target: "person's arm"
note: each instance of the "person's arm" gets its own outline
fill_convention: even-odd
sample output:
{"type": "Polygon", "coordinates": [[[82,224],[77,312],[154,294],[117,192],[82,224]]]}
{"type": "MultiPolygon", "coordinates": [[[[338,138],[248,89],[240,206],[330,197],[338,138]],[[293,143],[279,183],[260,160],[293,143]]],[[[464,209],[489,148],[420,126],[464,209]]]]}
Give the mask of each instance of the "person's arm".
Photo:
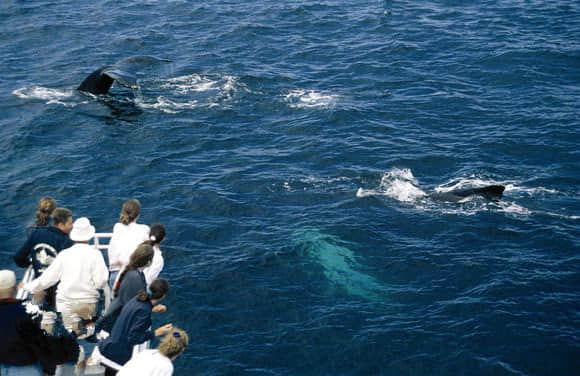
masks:
{"type": "Polygon", "coordinates": [[[45,270],[41,276],[30,282],[24,285],[24,289],[32,293],[36,293],[40,291],[44,290],[54,285],[60,281],[62,274],[62,257],[57,256],[46,270],[45,270]]]}
{"type": "Polygon", "coordinates": [[[103,257],[97,249],[95,256],[92,271],[94,276],[92,276],[94,284],[97,289],[103,289],[108,282],[109,272],[104,261],[103,257]]]}
{"type": "Polygon", "coordinates": [[[32,236],[29,236],[25,243],[13,257],[15,264],[20,267],[25,268],[31,265],[30,256],[33,245],[32,236]]]}

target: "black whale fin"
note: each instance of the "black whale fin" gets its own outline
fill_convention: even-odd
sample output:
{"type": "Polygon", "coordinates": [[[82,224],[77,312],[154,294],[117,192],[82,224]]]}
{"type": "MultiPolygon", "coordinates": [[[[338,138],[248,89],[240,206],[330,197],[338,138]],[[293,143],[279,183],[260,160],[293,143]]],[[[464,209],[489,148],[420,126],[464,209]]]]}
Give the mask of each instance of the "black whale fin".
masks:
{"type": "Polygon", "coordinates": [[[464,189],[446,192],[438,192],[432,193],[428,196],[435,200],[441,201],[454,202],[458,202],[468,197],[473,196],[481,196],[489,200],[499,200],[502,196],[506,186],[500,185],[490,185],[484,187],[464,189]]]}
{"type": "Polygon", "coordinates": [[[491,200],[499,200],[502,196],[506,186],[500,185],[490,185],[482,187],[461,190],[450,192],[454,195],[462,197],[466,197],[474,195],[479,195],[491,200]]]}
{"type": "Polygon", "coordinates": [[[132,72],[137,70],[143,66],[164,62],[170,62],[170,60],[157,58],[150,56],[133,56],[122,60],[115,64],[102,67],[92,73],[82,81],[77,90],[97,95],[106,94],[115,81],[124,86],[134,89],[139,89],[136,76],[132,72]]]}

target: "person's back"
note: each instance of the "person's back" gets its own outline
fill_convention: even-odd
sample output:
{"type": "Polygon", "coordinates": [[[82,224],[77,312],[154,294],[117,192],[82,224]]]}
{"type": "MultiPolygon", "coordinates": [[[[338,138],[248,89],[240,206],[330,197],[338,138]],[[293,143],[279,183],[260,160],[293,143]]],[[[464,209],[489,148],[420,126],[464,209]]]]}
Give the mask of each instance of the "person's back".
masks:
{"type": "Polygon", "coordinates": [[[34,364],[38,363],[38,359],[34,353],[28,343],[30,334],[34,328],[34,324],[28,315],[21,301],[9,298],[4,299],[0,299],[0,333],[3,333],[0,337],[0,363],[20,366],[34,364]]]}
{"type": "Polygon", "coordinates": [[[118,290],[118,294],[111,303],[103,317],[98,320],[96,324],[96,331],[103,330],[110,332],[116,320],[120,314],[125,304],[126,304],[132,299],[142,290],[146,289],[147,285],[146,286],[145,278],[142,272],[138,270],[130,270],[125,274],[118,290]]]}
{"type": "Polygon", "coordinates": [[[140,214],[140,203],[135,198],[127,201],[123,204],[118,223],[116,223],[113,229],[113,234],[110,241],[108,249],[108,253],[110,277],[110,286],[113,287],[118,273],[128,264],[131,255],[138,245],[149,239],[149,226],[136,223],[140,214]]]}
{"type": "Polygon", "coordinates": [[[130,223],[126,225],[122,223],[116,223],[114,228],[110,246],[110,252],[117,252],[118,256],[116,265],[121,269],[128,264],[131,255],[139,244],[149,239],[149,233],[150,229],[147,225],[135,223],[130,223]]]}
{"type": "Polygon", "coordinates": [[[103,288],[106,282],[108,274],[104,260],[100,252],[90,245],[77,243],[71,247],[62,251],[55,260],[59,259],[60,279],[60,283],[57,289],[57,300],[62,300],[73,301],[81,303],[91,303],[98,300],[99,294],[98,289],[103,288]]]}

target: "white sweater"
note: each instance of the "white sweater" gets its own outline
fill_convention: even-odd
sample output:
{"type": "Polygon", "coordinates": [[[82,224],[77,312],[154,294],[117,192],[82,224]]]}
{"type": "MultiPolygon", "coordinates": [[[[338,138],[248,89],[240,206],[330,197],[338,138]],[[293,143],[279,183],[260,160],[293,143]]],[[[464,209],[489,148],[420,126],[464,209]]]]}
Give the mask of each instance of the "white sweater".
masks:
{"type": "Polygon", "coordinates": [[[103,288],[107,282],[108,278],[108,271],[101,253],[97,249],[90,245],[81,243],[76,243],[71,247],[60,252],[50,265],[40,277],[28,283],[23,287],[28,291],[34,293],[44,290],[54,285],[60,281],[56,294],[57,300],[82,303],[93,303],[97,302],[99,295],[98,289],[103,288]]]}
{"type": "Polygon", "coordinates": [[[125,226],[123,223],[116,223],[113,230],[113,234],[110,241],[108,250],[109,262],[109,269],[112,271],[120,270],[129,263],[130,256],[139,244],[149,239],[150,230],[149,226],[133,222],[125,226]]]}
{"type": "Polygon", "coordinates": [[[154,256],[151,265],[143,270],[145,276],[146,282],[148,286],[158,277],[164,266],[164,261],[162,253],[158,245],[153,246],[154,252],[154,256]]]}
{"type": "Polygon", "coordinates": [[[145,350],[139,353],[130,360],[121,368],[117,374],[117,376],[133,376],[137,375],[142,376],[169,376],[173,375],[173,365],[170,359],[169,359],[163,355],[157,350],[149,349],[151,350],[145,350]]]}

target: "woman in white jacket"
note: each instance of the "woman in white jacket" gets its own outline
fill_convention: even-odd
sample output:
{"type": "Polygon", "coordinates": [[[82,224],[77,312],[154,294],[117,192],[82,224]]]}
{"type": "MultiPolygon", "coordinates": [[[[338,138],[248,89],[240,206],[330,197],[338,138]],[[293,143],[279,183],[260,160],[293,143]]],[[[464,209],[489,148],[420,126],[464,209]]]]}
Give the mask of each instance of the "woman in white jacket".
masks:
{"type": "Polygon", "coordinates": [[[141,206],[138,200],[134,199],[130,199],[123,204],[119,219],[119,223],[116,223],[113,230],[113,234],[110,241],[108,250],[109,266],[109,285],[113,287],[119,271],[128,264],[131,255],[138,245],[148,240],[150,231],[149,226],[137,223],[140,213],[141,206]]]}
{"type": "Polygon", "coordinates": [[[180,355],[184,352],[188,345],[189,341],[188,335],[182,330],[178,328],[173,328],[162,340],[157,349],[152,349],[143,351],[136,355],[121,368],[116,376],[129,376],[133,375],[146,376],[169,376],[173,375],[173,366],[172,362],[180,355]]]}

